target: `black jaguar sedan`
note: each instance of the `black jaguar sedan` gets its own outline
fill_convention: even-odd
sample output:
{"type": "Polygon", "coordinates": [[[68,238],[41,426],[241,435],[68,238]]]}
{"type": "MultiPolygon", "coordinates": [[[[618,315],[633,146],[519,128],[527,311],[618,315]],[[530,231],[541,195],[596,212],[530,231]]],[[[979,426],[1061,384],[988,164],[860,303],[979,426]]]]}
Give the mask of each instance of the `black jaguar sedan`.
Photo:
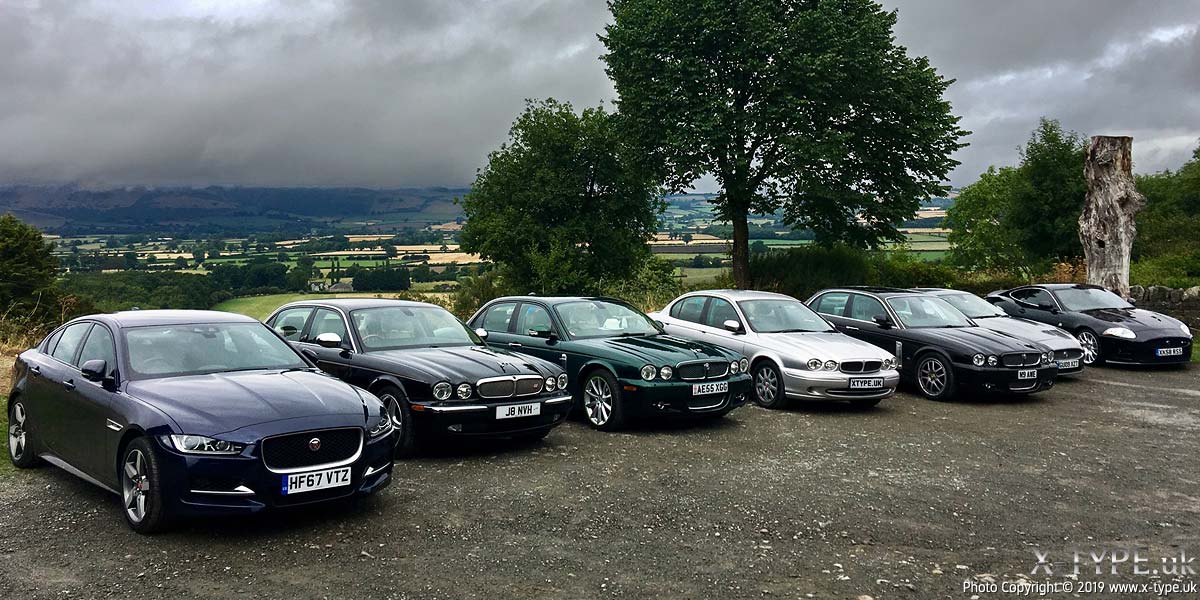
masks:
{"type": "Polygon", "coordinates": [[[124,518],[135,531],[147,534],[165,528],[174,517],[250,513],[269,507],[307,504],[375,492],[390,483],[393,427],[382,403],[375,397],[320,372],[266,326],[248,317],[211,311],[135,311],[78,318],[64,325],[15,360],[9,403],[9,455],[13,464],[24,469],[46,461],[122,497],[124,518]]]}
{"type": "Polygon", "coordinates": [[[371,391],[387,405],[397,431],[396,454],[400,457],[412,456],[421,440],[450,436],[540,439],[565,420],[570,408],[567,375],[554,363],[489,347],[483,341],[486,333],[473,331],[445,309],[428,303],[383,299],[331,299],[296,302],[280,307],[265,321],[322,369],[358,387],[371,391]]]}
{"type": "Polygon", "coordinates": [[[1135,308],[1130,302],[1100,286],[1076,284],[1040,284],[993,292],[987,296],[988,300],[1011,315],[1053,325],[1070,332],[1076,336],[1084,350],[1084,363],[1089,364],[1115,363],[1134,364],[1181,364],[1191,362],[1193,336],[1188,326],[1175,318],[1159,313],[1135,308]]]}
{"type": "Polygon", "coordinates": [[[1050,349],[1038,343],[1023,340],[979,326],[941,298],[910,289],[857,287],[819,291],[806,303],[834,324],[839,331],[890,351],[900,360],[901,380],[916,384],[923,397],[935,400],[949,400],[962,390],[1030,394],[1053,387],[1058,372],[1050,349]]]}

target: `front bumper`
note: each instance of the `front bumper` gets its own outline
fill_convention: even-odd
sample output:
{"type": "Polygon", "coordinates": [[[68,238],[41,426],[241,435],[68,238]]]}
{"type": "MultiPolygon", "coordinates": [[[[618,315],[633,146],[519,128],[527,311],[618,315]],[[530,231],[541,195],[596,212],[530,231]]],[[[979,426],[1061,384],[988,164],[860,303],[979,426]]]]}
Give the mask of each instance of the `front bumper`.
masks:
{"type": "Polygon", "coordinates": [[[1058,374],[1058,369],[1056,365],[1021,368],[995,367],[977,367],[973,365],[954,364],[955,374],[959,386],[990,392],[1025,394],[1031,394],[1051,388],[1054,384],[1058,374]],[[1019,372],[1035,369],[1037,377],[1029,379],[1020,379],[1019,372]]]}
{"type": "Polygon", "coordinates": [[[1058,376],[1071,375],[1075,375],[1080,373],[1084,370],[1083,351],[1081,348],[1064,348],[1060,349],[1053,349],[1055,363],[1058,368],[1058,376]]]}
{"type": "Polygon", "coordinates": [[[268,508],[304,505],[377,492],[391,483],[394,433],[364,442],[358,458],[350,464],[351,476],[349,485],[288,495],[282,494],[281,485],[287,474],[270,471],[262,461],[260,444],[251,445],[239,456],[208,456],[184,454],[157,441],[164,498],[174,513],[184,516],[211,516],[255,513],[268,508]]]}
{"type": "Polygon", "coordinates": [[[1139,339],[1129,340],[1101,335],[1101,356],[1105,361],[1115,363],[1149,365],[1187,363],[1191,361],[1193,342],[1191,338],[1179,335],[1173,335],[1141,339],[1142,334],[1138,333],[1139,339]],[[1166,356],[1158,356],[1159,349],[1170,349],[1180,354],[1166,356]]]}
{"type": "Polygon", "coordinates": [[[564,423],[573,404],[571,395],[566,394],[528,397],[523,399],[509,398],[499,402],[413,402],[410,406],[415,426],[431,433],[460,436],[504,438],[516,435],[530,434],[550,429],[564,423]],[[538,415],[499,418],[497,414],[503,414],[511,407],[521,407],[532,404],[538,404],[538,415]]]}
{"type": "Polygon", "coordinates": [[[619,379],[618,383],[622,389],[623,408],[628,415],[636,417],[702,415],[723,414],[745,404],[751,385],[751,378],[743,373],[723,378],[699,381],[662,380],[648,381],[640,379],[619,379]],[[728,382],[728,393],[693,395],[693,384],[728,382]]]}
{"type": "Polygon", "coordinates": [[[786,398],[801,400],[870,400],[886,398],[893,395],[899,383],[900,376],[897,370],[879,371],[875,373],[861,374],[849,374],[838,371],[812,371],[804,369],[783,368],[782,373],[786,398]],[[883,386],[879,387],[851,389],[851,380],[882,379],[883,386]]]}

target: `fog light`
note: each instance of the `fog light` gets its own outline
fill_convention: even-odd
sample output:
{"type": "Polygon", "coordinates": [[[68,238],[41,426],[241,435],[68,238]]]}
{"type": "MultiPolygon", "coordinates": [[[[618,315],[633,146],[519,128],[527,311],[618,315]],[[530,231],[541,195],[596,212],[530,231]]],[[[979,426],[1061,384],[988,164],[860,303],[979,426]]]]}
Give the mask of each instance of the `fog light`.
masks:
{"type": "Polygon", "coordinates": [[[998,362],[998,358],[995,356],[989,356],[988,359],[988,365],[991,366],[997,366],[998,362]]]}
{"type": "Polygon", "coordinates": [[[460,433],[462,432],[462,424],[452,424],[447,427],[447,430],[451,432],[460,433]]]}

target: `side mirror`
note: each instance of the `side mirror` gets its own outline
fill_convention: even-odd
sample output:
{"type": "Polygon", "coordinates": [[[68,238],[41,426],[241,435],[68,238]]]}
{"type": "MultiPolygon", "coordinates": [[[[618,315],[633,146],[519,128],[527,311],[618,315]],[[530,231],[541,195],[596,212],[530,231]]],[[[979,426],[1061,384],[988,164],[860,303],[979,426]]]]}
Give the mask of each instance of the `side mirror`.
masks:
{"type": "Polygon", "coordinates": [[[107,377],[108,368],[106,360],[100,359],[93,359],[83,363],[80,369],[84,379],[94,382],[101,382],[107,377]]]}
{"type": "Polygon", "coordinates": [[[737,334],[742,332],[742,328],[740,323],[736,320],[731,319],[729,320],[725,320],[722,325],[724,329],[730,332],[737,334]]]}
{"type": "Polygon", "coordinates": [[[1058,312],[1056,307],[1054,305],[1047,303],[1041,303],[1037,304],[1037,309],[1048,311],[1052,313],[1058,312]]]}
{"type": "Polygon", "coordinates": [[[1136,306],[1137,302],[1138,301],[1134,298],[1127,298],[1126,300],[1130,305],[1135,306],[1136,306]]]}
{"type": "Polygon", "coordinates": [[[665,325],[661,320],[653,319],[652,321],[660,330],[665,329],[665,325]]]}
{"type": "Polygon", "coordinates": [[[342,347],[342,339],[337,333],[327,332],[318,335],[315,339],[316,344],[324,348],[335,349],[342,347]]]}
{"type": "Polygon", "coordinates": [[[872,319],[874,323],[883,328],[889,328],[893,326],[893,322],[887,315],[883,314],[874,315],[872,319]]]}
{"type": "Polygon", "coordinates": [[[532,337],[541,338],[549,340],[555,340],[557,337],[553,330],[547,329],[529,329],[526,334],[532,337]]]}
{"type": "Polygon", "coordinates": [[[485,341],[490,333],[484,328],[476,328],[474,331],[477,336],[485,341]]]}

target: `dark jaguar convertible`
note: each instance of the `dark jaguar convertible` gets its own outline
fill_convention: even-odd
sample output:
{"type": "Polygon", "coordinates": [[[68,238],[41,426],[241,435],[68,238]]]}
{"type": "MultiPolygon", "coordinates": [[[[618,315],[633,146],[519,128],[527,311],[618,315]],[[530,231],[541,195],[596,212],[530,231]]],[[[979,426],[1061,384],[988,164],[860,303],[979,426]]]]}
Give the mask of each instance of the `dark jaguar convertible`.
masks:
{"type": "Polygon", "coordinates": [[[486,346],[481,336],[444,309],[427,303],[382,299],[335,299],[298,302],[279,307],[266,322],[322,369],[379,397],[387,406],[397,430],[397,456],[412,455],[420,439],[439,436],[460,436],[541,439],[564,420],[570,408],[566,373],[554,363],[486,346]]]}
{"type": "Polygon", "coordinates": [[[175,516],[250,513],[271,506],[291,506],[371,493],[390,483],[393,425],[379,399],[320,372],[263,324],[244,316],[208,311],[137,311],[85,317],[69,322],[17,358],[9,401],[9,456],[15,466],[25,468],[45,461],[122,496],[124,516],[134,530],[145,534],[164,528],[175,516]]]}

